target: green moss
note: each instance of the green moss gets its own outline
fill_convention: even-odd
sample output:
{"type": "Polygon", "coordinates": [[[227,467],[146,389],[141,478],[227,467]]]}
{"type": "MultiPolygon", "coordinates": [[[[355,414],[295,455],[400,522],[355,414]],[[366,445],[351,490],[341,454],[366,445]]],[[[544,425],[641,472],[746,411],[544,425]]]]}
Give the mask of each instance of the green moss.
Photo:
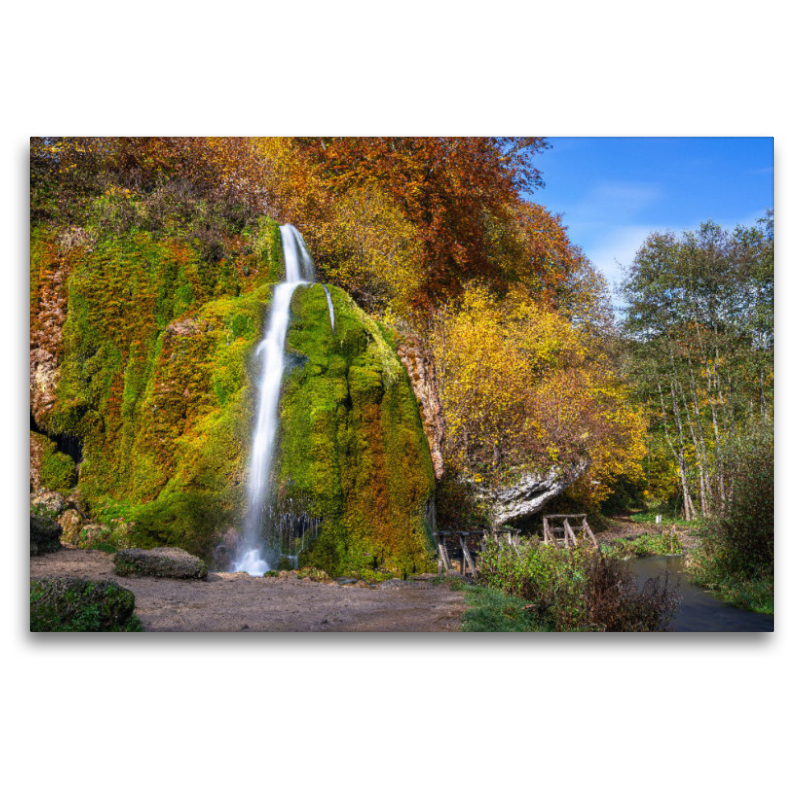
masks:
{"type": "Polygon", "coordinates": [[[286,378],[281,404],[281,440],[276,467],[279,505],[291,499],[308,506],[308,511],[323,519],[320,534],[300,562],[316,566],[332,575],[359,574],[379,578],[389,573],[402,576],[432,569],[433,542],[425,519],[435,489],[430,457],[413,392],[404,370],[376,326],[342,290],[332,289],[337,328],[331,330],[323,287],[316,285],[297,289],[292,304],[294,320],[287,337],[287,351],[294,356],[294,367],[286,378]]]}
{"type": "Polygon", "coordinates": [[[61,632],[142,631],[141,623],[134,614],[135,598],[132,592],[111,581],[90,581],[79,578],[60,578],[30,580],[30,631],[35,632],[61,632]]]}
{"type": "MultiPolygon", "coordinates": [[[[65,433],[82,439],[83,453],[79,487],[97,520],[125,531],[125,542],[135,546],[177,545],[205,559],[227,530],[239,524],[245,512],[246,467],[255,402],[252,352],[262,336],[272,285],[285,277],[279,226],[265,218],[240,230],[215,259],[174,218],[162,229],[138,227],[146,217],[135,206],[126,210],[124,234],[100,224],[91,231],[93,246],[75,253],[65,268],[52,233],[37,228],[32,235],[32,329],[39,325],[39,277],[53,274],[50,264],[55,258],[67,279],[67,312],[60,349],[60,377],[55,405],[44,421],[49,433],[65,433]]],[[[287,347],[291,357],[281,409],[283,427],[277,485],[279,502],[293,499],[324,519],[320,535],[302,560],[333,575],[360,573],[378,579],[389,574],[405,575],[432,568],[433,546],[427,520],[433,497],[433,473],[417,406],[405,372],[376,325],[340,290],[332,289],[337,329],[332,332],[323,287],[316,285],[296,290],[287,347]]],[[[101,203],[96,210],[98,220],[112,212],[101,203]]]]}
{"type": "Polygon", "coordinates": [[[61,548],[60,537],[62,533],[61,525],[51,517],[37,513],[30,513],[30,555],[39,555],[57,551],[61,548]]]}
{"type": "MultiPolygon", "coordinates": [[[[175,543],[203,557],[214,534],[208,525],[225,525],[239,513],[253,398],[249,372],[252,351],[262,334],[266,302],[272,294],[268,281],[282,271],[278,225],[266,219],[244,231],[230,256],[210,263],[179,234],[160,235],[133,227],[122,235],[98,228],[93,250],[81,252],[70,264],[67,286],[67,311],[60,348],[60,378],[55,405],[45,421],[47,432],[68,434],[82,439],[84,456],[80,479],[81,492],[102,521],[137,521],[131,536],[134,543],[175,543]],[[193,513],[194,533],[171,511],[182,502],[174,498],[192,498],[208,507],[201,520],[193,513]],[[116,508],[118,516],[111,518],[108,508],[116,508]]],[[[42,322],[39,315],[38,276],[51,274],[58,259],[54,233],[37,227],[32,231],[31,270],[32,279],[31,318],[32,333],[42,322]]],[[[55,455],[47,465],[62,485],[70,480],[65,460],[55,455]]]]}
{"type": "Polygon", "coordinates": [[[51,490],[64,492],[74,487],[77,483],[78,477],[76,465],[71,457],[58,451],[55,442],[40,434],[30,433],[31,440],[37,444],[40,454],[39,471],[41,484],[51,490]]]}

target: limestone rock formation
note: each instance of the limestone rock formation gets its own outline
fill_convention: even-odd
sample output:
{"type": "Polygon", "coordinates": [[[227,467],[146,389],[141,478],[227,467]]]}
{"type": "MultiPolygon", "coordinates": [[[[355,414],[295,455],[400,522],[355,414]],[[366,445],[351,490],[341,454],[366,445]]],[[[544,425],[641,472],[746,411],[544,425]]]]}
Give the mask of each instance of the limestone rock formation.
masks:
{"type": "Polygon", "coordinates": [[[498,527],[519,521],[534,514],[543,508],[546,503],[569,487],[589,467],[589,462],[584,460],[570,467],[561,467],[555,466],[545,473],[524,473],[517,476],[513,483],[497,490],[475,489],[489,507],[492,526],[498,527]]]}
{"type": "MultiPolygon", "coordinates": [[[[91,229],[91,247],[81,237],[66,250],[47,226],[33,227],[31,250],[31,408],[36,431],[31,438],[36,468],[31,477],[37,488],[55,488],[44,477],[47,453],[62,470],[64,493],[75,480],[93,518],[76,506],[83,518],[77,546],[105,543],[150,548],[177,546],[207,560],[231,552],[230,531],[239,529],[245,514],[250,442],[255,411],[255,350],[261,339],[274,284],[285,273],[278,225],[267,218],[237,233],[221,259],[207,259],[182,233],[133,227],[121,233],[99,224],[91,229]],[[57,436],[79,443],[82,456],[79,474],[67,456],[52,449],[57,436]]],[[[278,503],[291,502],[322,520],[319,536],[302,555],[301,564],[315,566],[333,575],[370,570],[377,573],[412,574],[431,568],[434,469],[420,414],[408,375],[376,324],[342,290],[331,289],[337,324],[332,332],[323,286],[315,285],[296,290],[286,349],[291,355],[283,392],[277,477],[278,503]]],[[[416,362],[423,397],[432,396],[425,361],[416,362]]],[[[76,537],[77,516],[68,515],[66,537],[76,537]]],[[[434,419],[431,447],[437,451],[434,419]]]]}
{"type": "Polygon", "coordinates": [[[30,495],[30,505],[31,513],[51,518],[54,518],[61,514],[69,505],[63,495],[59,492],[42,488],[38,491],[34,492],[30,495]]]}
{"type": "Polygon", "coordinates": [[[77,545],[80,540],[80,534],[84,525],[84,521],[82,516],[76,509],[68,508],[59,515],[57,519],[62,528],[61,540],[62,544],[77,545]]]}
{"type": "Polygon", "coordinates": [[[418,403],[423,424],[430,451],[435,477],[439,480],[444,476],[444,465],[443,452],[445,431],[443,414],[433,362],[420,341],[415,337],[406,336],[397,345],[397,354],[407,372],[418,403]]]}
{"type": "Polygon", "coordinates": [[[115,574],[122,576],[148,576],[164,578],[201,580],[206,578],[208,573],[206,565],[202,560],[179,548],[167,547],[148,550],[133,548],[118,551],[113,557],[115,574]]]}
{"type": "Polygon", "coordinates": [[[287,336],[287,350],[296,363],[286,376],[280,408],[281,437],[275,472],[278,504],[284,507],[288,501],[322,520],[320,535],[300,559],[336,576],[351,573],[401,576],[430,570],[434,550],[429,516],[435,485],[430,454],[411,384],[404,368],[374,322],[342,290],[331,288],[337,326],[331,331],[322,285],[297,288],[292,305],[294,320],[287,336]]]}

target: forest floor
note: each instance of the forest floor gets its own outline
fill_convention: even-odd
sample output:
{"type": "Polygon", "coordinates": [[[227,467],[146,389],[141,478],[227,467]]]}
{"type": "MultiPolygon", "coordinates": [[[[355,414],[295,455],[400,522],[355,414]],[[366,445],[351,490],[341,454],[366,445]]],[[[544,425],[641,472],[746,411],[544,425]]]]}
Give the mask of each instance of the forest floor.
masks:
{"type": "Polygon", "coordinates": [[[260,578],[240,573],[212,573],[203,581],[142,577],[120,577],[114,574],[112,556],[104,552],[65,547],[56,553],[30,557],[30,577],[81,577],[93,580],[112,580],[136,594],[136,614],[147,631],[264,631],[303,632],[310,631],[435,632],[459,630],[461,617],[466,609],[463,593],[451,590],[448,583],[429,580],[391,581],[376,588],[360,586],[319,583],[295,578],[260,578]]]}

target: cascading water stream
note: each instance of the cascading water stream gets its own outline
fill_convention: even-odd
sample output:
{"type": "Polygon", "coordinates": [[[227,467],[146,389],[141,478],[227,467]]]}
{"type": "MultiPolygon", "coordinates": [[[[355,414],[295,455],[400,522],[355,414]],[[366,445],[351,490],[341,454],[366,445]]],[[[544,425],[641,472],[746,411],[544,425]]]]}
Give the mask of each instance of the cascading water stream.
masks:
{"type": "MultiPolygon", "coordinates": [[[[234,561],[233,572],[243,571],[255,575],[262,575],[270,569],[269,559],[272,555],[262,535],[266,520],[266,511],[270,502],[270,479],[278,422],[278,405],[284,368],[284,346],[290,318],[291,300],[296,287],[314,282],[315,274],[314,265],[301,234],[292,225],[283,225],[280,229],[286,272],[285,282],[275,286],[266,326],[266,335],[256,349],[256,356],[261,362],[261,367],[257,414],[252,445],[248,491],[248,508],[243,532],[234,561]]],[[[334,325],[333,308],[327,287],[323,287],[326,293],[332,328],[334,325]]]]}

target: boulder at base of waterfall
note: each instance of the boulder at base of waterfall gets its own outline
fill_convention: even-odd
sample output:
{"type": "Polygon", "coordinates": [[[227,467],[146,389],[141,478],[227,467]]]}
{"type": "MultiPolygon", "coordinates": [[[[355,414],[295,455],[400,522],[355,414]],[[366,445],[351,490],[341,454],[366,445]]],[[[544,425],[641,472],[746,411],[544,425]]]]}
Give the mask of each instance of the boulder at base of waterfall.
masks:
{"type": "Polygon", "coordinates": [[[62,527],[54,520],[47,517],[30,514],[30,555],[40,555],[46,553],[55,552],[61,548],[60,538],[62,534],[62,527]]]}
{"type": "Polygon", "coordinates": [[[114,631],[142,631],[141,623],[134,615],[135,595],[112,581],[92,581],[74,577],[30,580],[30,631],[35,632],[91,632],[114,631]]]}
{"type": "Polygon", "coordinates": [[[44,517],[55,518],[65,510],[68,504],[61,493],[44,489],[30,494],[30,510],[32,514],[44,517]]]}
{"type": "Polygon", "coordinates": [[[489,506],[492,525],[498,527],[527,518],[541,510],[548,501],[560,494],[580,477],[589,466],[589,462],[585,460],[571,467],[554,467],[545,473],[523,473],[517,476],[514,482],[498,489],[477,489],[479,494],[489,506]]]}
{"type": "Polygon", "coordinates": [[[62,528],[61,540],[62,544],[77,545],[80,540],[80,534],[84,525],[84,521],[82,515],[77,510],[69,508],[61,513],[57,519],[62,528]]]}
{"type": "Polygon", "coordinates": [[[178,579],[205,579],[208,573],[206,565],[202,560],[179,548],[167,547],[148,550],[136,548],[121,550],[114,555],[114,573],[121,576],[147,576],[178,579]]]}

